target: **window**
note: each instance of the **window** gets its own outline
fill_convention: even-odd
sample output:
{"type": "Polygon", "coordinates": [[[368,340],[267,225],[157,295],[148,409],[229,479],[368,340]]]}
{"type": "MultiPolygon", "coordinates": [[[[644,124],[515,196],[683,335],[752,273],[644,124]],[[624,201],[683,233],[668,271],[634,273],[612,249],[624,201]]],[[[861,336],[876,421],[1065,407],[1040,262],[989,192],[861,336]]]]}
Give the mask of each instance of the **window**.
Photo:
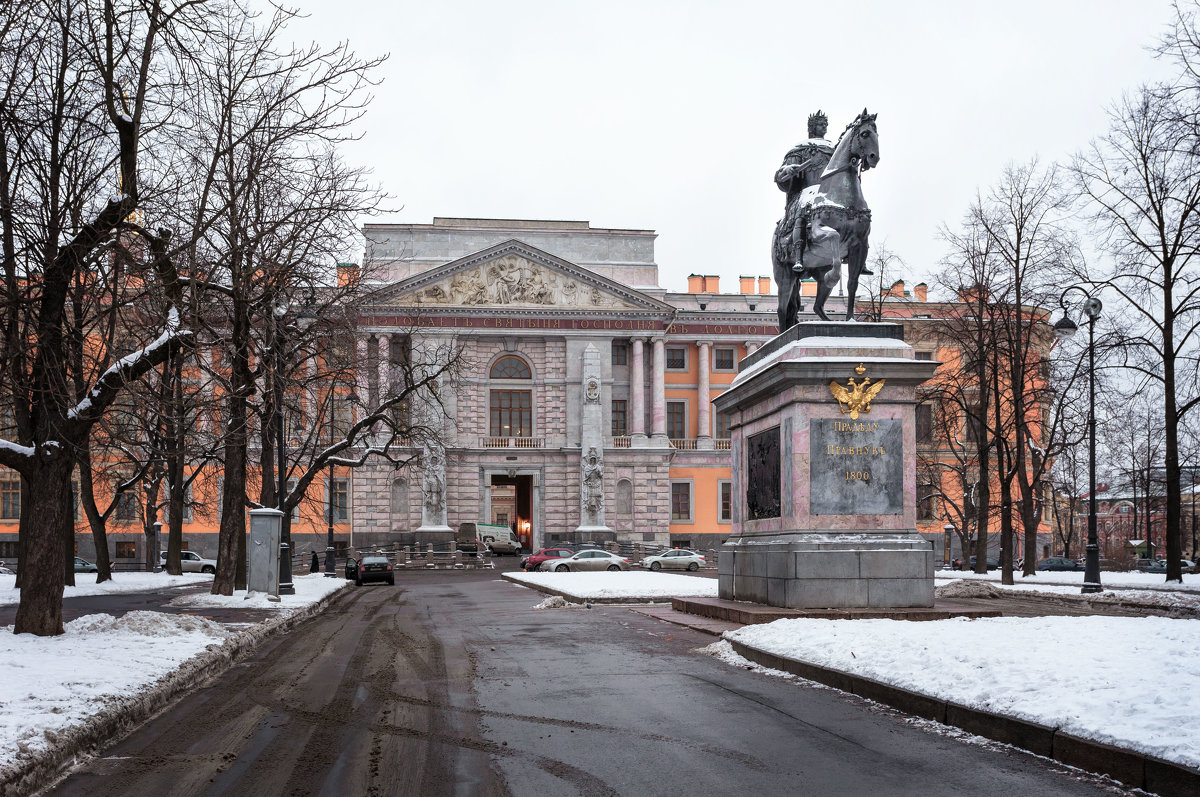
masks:
{"type": "Polygon", "coordinates": [[[15,541],[0,542],[0,558],[7,560],[15,559],[19,557],[19,544],[15,541]]]}
{"type": "Polygon", "coordinates": [[[684,347],[677,347],[674,346],[665,348],[665,366],[667,370],[687,370],[687,349],[684,347]]]}
{"type": "Polygon", "coordinates": [[[408,336],[397,335],[390,337],[389,346],[389,357],[391,365],[406,368],[411,365],[411,357],[412,351],[411,340],[408,336]]]}
{"type": "Polygon", "coordinates": [[[347,480],[336,478],[328,481],[330,502],[326,511],[331,511],[334,521],[344,521],[348,519],[348,489],[347,480]]]}
{"type": "Polygon", "coordinates": [[[671,490],[671,521],[692,522],[691,501],[692,482],[688,481],[673,481],[670,486],[671,490]]]}
{"type": "Polygon", "coordinates": [[[192,485],[188,484],[184,491],[182,511],[181,512],[181,523],[190,523],[194,522],[194,511],[193,492],[192,485]]]}
{"type": "Polygon", "coordinates": [[[967,407],[965,433],[966,441],[972,443],[981,442],[985,437],[985,430],[983,420],[979,415],[981,408],[977,407],[967,407]]]}
{"type": "Polygon", "coordinates": [[[127,524],[137,521],[139,517],[138,497],[135,491],[131,490],[127,490],[114,497],[117,503],[116,516],[116,522],[127,524]]]}
{"type": "Polygon", "coordinates": [[[491,379],[522,379],[527,380],[532,378],[531,370],[526,362],[518,356],[508,355],[499,359],[493,364],[490,375],[491,379]]]}
{"type": "Polygon", "coordinates": [[[627,342],[613,342],[611,350],[611,364],[614,366],[624,366],[628,364],[628,354],[629,348],[627,342]]]}
{"type": "Polygon", "coordinates": [[[917,485],[917,519],[927,521],[936,519],[936,511],[934,494],[936,489],[935,485],[931,482],[922,482],[917,485]]]}
{"type": "Polygon", "coordinates": [[[729,417],[726,413],[718,411],[714,413],[714,438],[719,439],[730,439],[729,424],[729,417]]]}
{"type": "Polygon", "coordinates": [[[119,541],[115,543],[115,559],[136,559],[136,544],[131,541],[119,541]]]}
{"type": "Polygon", "coordinates": [[[933,443],[933,408],[931,404],[926,403],[920,404],[916,407],[916,441],[919,443],[933,443]]]}
{"type": "Polygon", "coordinates": [[[931,361],[933,358],[933,353],[928,351],[916,351],[915,354],[915,359],[919,361],[931,361]]]}
{"type": "Polygon", "coordinates": [[[611,434],[615,437],[627,436],[627,400],[613,400],[611,408],[611,434]]]}
{"type": "Polygon", "coordinates": [[[78,523],[79,517],[79,483],[73,480],[71,484],[71,492],[70,492],[72,511],[72,519],[78,523]]]}
{"type": "Polygon", "coordinates": [[[532,437],[532,427],[531,390],[492,390],[490,396],[490,437],[532,437]]]}
{"type": "Polygon", "coordinates": [[[347,396],[337,396],[333,397],[331,434],[334,439],[343,438],[348,434],[353,421],[352,399],[347,396]]]}
{"type": "Polygon", "coordinates": [[[669,438],[676,439],[682,439],[687,437],[686,426],[686,401],[668,401],[666,404],[666,412],[667,434],[669,438]]]}
{"type": "Polygon", "coordinates": [[[730,480],[722,480],[718,482],[719,508],[719,522],[732,522],[732,489],[730,480]]]}
{"type": "Polygon", "coordinates": [[[718,347],[713,349],[713,369],[716,371],[735,371],[737,366],[736,355],[736,351],[734,348],[718,347]]]}

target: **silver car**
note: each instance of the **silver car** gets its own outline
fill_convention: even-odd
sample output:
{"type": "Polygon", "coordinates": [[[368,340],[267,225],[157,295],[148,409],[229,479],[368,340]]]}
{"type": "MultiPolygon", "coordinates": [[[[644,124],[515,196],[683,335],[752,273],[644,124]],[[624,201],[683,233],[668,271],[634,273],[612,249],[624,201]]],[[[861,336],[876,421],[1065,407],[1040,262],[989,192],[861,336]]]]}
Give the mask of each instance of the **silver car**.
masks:
{"type": "MultiPolygon", "coordinates": [[[[215,573],[216,567],[216,561],[211,559],[204,559],[194,552],[188,551],[180,551],[182,571],[186,572],[215,573]]],[[[167,564],[167,560],[168,552],[162,551],[160,554],[161,565],[165,568],[167,564]]]]}
{"type": "Polygon", "coordinates": [[[540,567],[542,571],[566,572],[571,571],[598,571],[602,570],[615,571],[630,569],[629,560],[614,554],[601,550],[590,549],[581,551],[566,559],[553,559],[542,563],[540,567]]]}
{"type": "Polygon", "coordinates": [[[664,553],[646,557],[642,560],[641,565],[655,571],[666,569],[676,569],[692,571],[696,571],[706,563],[705,557],[687,549],[674,549],[664,553]]]}

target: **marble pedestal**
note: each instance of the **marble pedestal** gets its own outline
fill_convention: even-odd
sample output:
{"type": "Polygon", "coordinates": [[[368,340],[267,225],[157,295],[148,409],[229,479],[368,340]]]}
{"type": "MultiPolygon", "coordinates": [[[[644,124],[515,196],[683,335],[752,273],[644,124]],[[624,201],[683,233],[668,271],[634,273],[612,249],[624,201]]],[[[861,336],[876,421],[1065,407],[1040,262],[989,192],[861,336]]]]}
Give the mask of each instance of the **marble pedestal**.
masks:
{"type": "Polygon", "coordinates": [[[902,340],[902,327],[891,323],[799,323],[741,362],[741,372],[732,387],[713,401],[729,417],[731,429],[733,515],[732,535],[719,554],[719,597],[791,608],[889,608],[933,606],[933,549],[916,531],[915,419],[916,387],[934,374],[937,362],[915,360],[913,350],[902,340]],[[856,385],[885,383],[872,401],[853,418],[848,406],[840,405],[830,388],[831,381],[846,389],[851,378],[856,385]]]}

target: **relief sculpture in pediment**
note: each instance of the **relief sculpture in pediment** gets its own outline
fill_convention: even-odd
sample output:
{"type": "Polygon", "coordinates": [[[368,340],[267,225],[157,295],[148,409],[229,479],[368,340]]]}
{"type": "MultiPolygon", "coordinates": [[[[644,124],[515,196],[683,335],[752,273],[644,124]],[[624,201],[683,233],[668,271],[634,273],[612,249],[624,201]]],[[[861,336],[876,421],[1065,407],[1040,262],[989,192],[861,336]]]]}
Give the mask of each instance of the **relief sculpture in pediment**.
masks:
{"type": "Polygon", "coordinates": [[[621,307],[625,305],[595,286],[586,286],[567,276],[560,274],[516,255],[508,255],[456,275],[448,282],[425,287],[421,295],[423,301],[464,306],[479,305],[515,305],[621,307]]]}

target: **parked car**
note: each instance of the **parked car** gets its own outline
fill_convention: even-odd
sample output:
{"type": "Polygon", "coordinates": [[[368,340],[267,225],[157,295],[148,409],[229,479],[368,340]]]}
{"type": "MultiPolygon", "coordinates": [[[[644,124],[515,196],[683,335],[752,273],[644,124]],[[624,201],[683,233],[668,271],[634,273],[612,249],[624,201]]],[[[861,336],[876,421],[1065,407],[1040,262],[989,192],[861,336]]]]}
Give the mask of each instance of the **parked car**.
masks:
{"type": "Polygon", "coordinates": [[[74,557],[74,572],[79,573],[98,573],[98,567],[93,563],[79,557],[74,557]]]}
{"type": "MultiPolygon", "coordinates": [[[[509,526],[486,524],[461,524],[465,525],[474,525],[480,543],[495,554],[519,554],[521,547],[520,539],[514,533],[509,526]]],[[[460,535],[462,532],[462,526],[460,526],[460,535]]]]}
{"type": "Polygon", "coordinates": [[[460,523],[455,539],[455,549],[459,551],[470,553],[477,553],[480,549],[480,545],[477,533],[477,525],[472,522],[460,523]]]}
{"type": "Polygon", "coordinates": [[[1078,562],[1072,559],[1057,557],[1051,557],[1038,562],[1035,568],[1039,571],[1077,571],[1085,569],[1078,562]]]}
{"type": "Polygon", "coordinates": [[[642,560],[641,565],[655,571],[666,569],[678,569],[692,571],[696,571],[707,562],[704,557],[692,551],[684,549],[674,549],[663,553],[646,557],[642,560]]]}
{"type": "Polygon", "coordinates": [[[572,571],[594,571],[603,570],[614,571],[630,569],[628,559],[606,551],[593,549],[580,551],[565,559],[551,559],[541,563],[540,570],[545,571],[565,572],[572,571]]]}
{"type": "Polygon", "coordinates": [[[529,571],[535,571],[539,569],[540,565],[548,560],[557,559],[564,559],[573,556],[575,552],[571,548],[563,547],[547,548],[540,549],[523,558],[522,563],[522,569],[529,571]]]}
{"type": "Polygon", "coordinates": [[[1161,560],[1153,559],[1136,559],[1134,567],[1137,571],[1145,573],[1166,573],[1167,569],[1166,562],[1161,560]]]}
{"type": "MultiPolygon", "coordinates": [[[[181,551],[180,553],[182,572],[195,572],[215,574],[216,568],[216,561],[211,559],[207,559],[200,557],[197,553],[190,551],[181,551]]],[[[168,552],[163,550],[160,554],[161,565],[165,568],[167,563],[168,552]]]]}
{"type": "Polygon", "coordinates": [[[347,578],[353,578],[357,586],[361,586],[365,583],[376,581],[384,582],[390,585],[395,585],[393,566],[385,556],[369,555],[358,561],[352,559],[348,560],[346,568],[347,578]]]}
{"type": "MultiPolygon", "coordinates": [[[[992,570],[999,569],[1000,565],[999,560],[993,557],[987,557],[987,570],[992,570]]],[[[969,569],[974,570],[976,562],[976,556],[971,556],[969,560],[969,569]]],[[[961,570],[961,559],[956,559],[954,562],[954,568],[957,570],[961,570]]]]}
{"type": "Polygon", "coordinates": [[[6,566],[0,564],[0,575],[16,575],[15,571],[14,571],[6,566]]]}

